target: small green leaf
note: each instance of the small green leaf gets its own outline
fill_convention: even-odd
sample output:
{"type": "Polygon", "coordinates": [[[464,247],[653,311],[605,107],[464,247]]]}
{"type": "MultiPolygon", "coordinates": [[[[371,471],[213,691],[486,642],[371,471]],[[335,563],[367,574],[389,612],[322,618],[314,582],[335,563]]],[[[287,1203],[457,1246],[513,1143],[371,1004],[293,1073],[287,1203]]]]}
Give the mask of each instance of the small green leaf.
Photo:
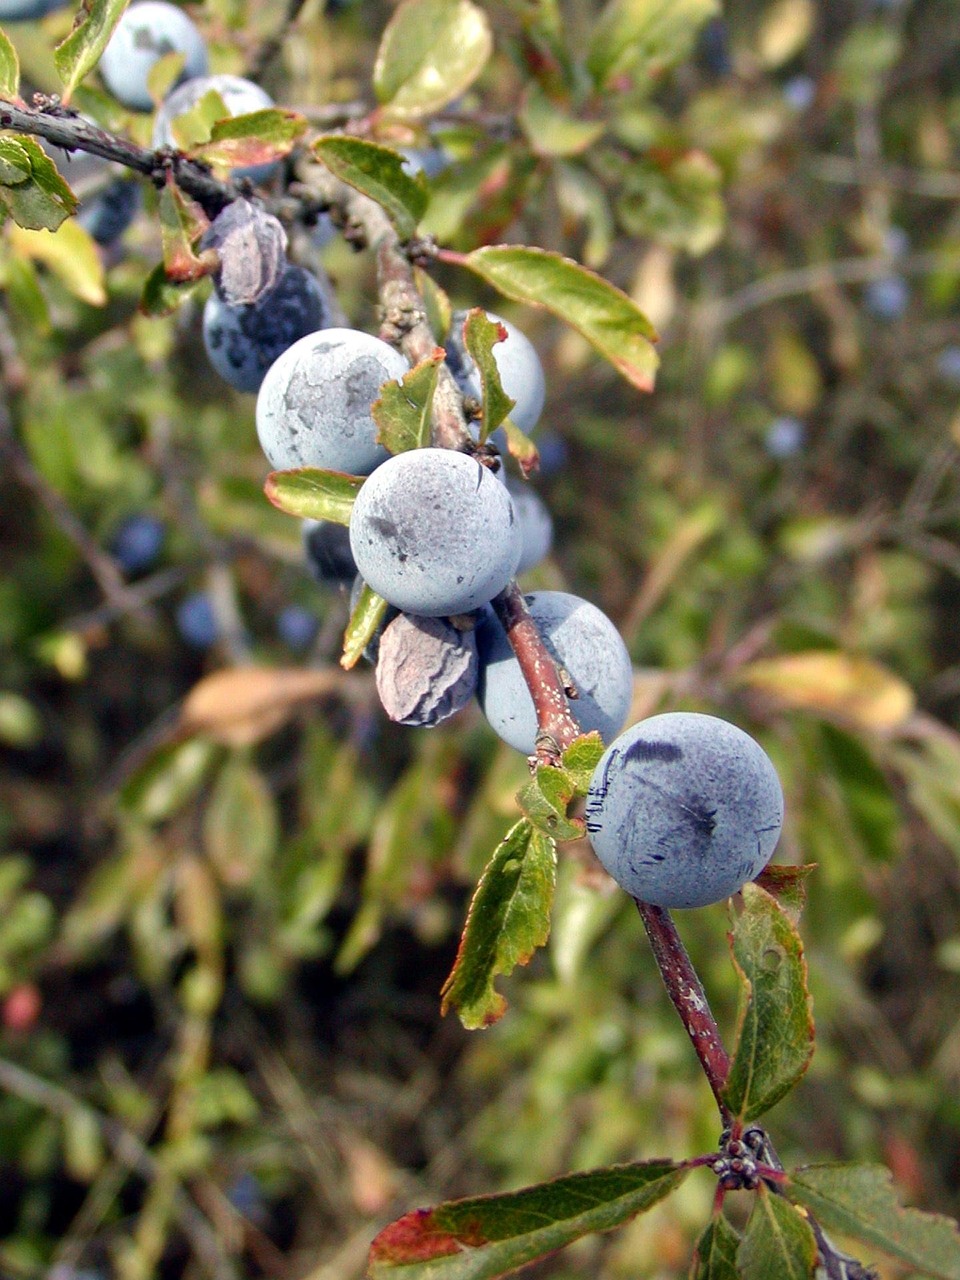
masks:
{"type": "Polygon", "coordinates": [[[828,723],[822,723],[819,728],[830,777],[840,789],[847,809],[868,856],[884,860],[891,860],[898,851],[901,822],[900,810],[885,777],[860,739],[828,723]]]}
{"type": "Polygon", "coordinates": [[[85,0],[78,8],[72,30],[56,49],[54,55],[56,68],[63,85],[62,99],[65,104],[69,102],[74,90],[96,65],[129,1],[127,0],[85,0]]]}
{"type": "Polygon", "coordinates": [[[872,1247],[911,1269],[940,1280],[960,1280],[960,1234],[956,1223],[947,1217],[900,1206],[895,1196],[891,1172],[882,1166],[846,1164],[822,1164],[799,1168],[791,1175],[786,1187],[786,1194],[812,1212],[823,1227],[872,1247]]]}
{"type": "Polygon", "coordinates": [[[204,815],[203,826],[204,847],[222,883],[229,888],[248,886],[268,863],[276,848],[279,831],[278,820],[272,792],[261,774],[240,756],[228,761],[217,779],[204,815]]]}
{"type": "Polygon", "coordinates": [[[147,277],[141,296],[139,307],[140,312],[147,316],[158,317],[168,315],[176,311],[190,297],[195,293],[201,283],[199,279],[180,281],[171,280],[167,275],[163,262],[159,262],[151,271],[147,277]]]}
{"type": "Polygon", "coordinates": [[[598,141],[606,129],[606,122],[582,120],[562,109],[551,100],[534,80],[528,88],[518,116],[518,120],[535,154],[546,157],[568,157],[582,154],[598,141]]]}
{"type": "Polygon", "coordinates": [[[202,785],[217,755],[217,746],[208,740],[197,737],[184,742],[160,748],[125,784],[119,796],[119,805],[145,822],[153,824],[165,821],[186,804],[202,785]]]}
{"type": "Polygon", "coordinates": [[[494,988],[495,977],[509,974],[517,964],[527,964],[537,948],[544,945],[549,935],[550,913],[556,878],[556,848],[553,839],[534,830],[525,818],[514,825],[494,853],[480,879],[470,907],[454,965],[441,991],[443,1013],[454,1007],[466,1029],[476,1029],[492,1024],[504,1014],[507,1002],[494,988]]]}
{"type": "Polygon", "coordinates": [[[343,652],[340,661],[340,666],[347,670],[355,666],[367,646],[373,638],[387,611],[387,602],[372,590],[368,585],[364,584],[356,603],[344,635],[343,652]]]}
{"type": "Polygon", "coordinates": [[[507,331],[499,322],[491,321],[481,307],[470,310],[463,325],[463,338],[466,349],[476,365],[482,388],[482,414],[479,437],[481,443],[487,440],[490,435],[506,418],[516,402],[504,392],[493,351],[494,344],[507,339],[507,331]]]}
{"type": "Polygon", "coordinates": [[[412,237],[428,203],[429,196],[422,178],[410,176],[403,168],[404,158],[393,150],[361,139],[339,135],[320,137],[314,144],[313,150],[318,159],[340,179],[372,199],[385,210],[402,241],[412,237]]]}
{"type": "Polygon", "coordinates": [[[218,118],[212,125],[209,139],[192,148],[191,156],[212,166],[215,172],[225,176],[233,169],[268,164],[289,154],[307,126],[305,118],[294,112],[273,107],[241,115],[218,118]]]}
{"type": "Polygon", "coordinates": [[[571,820],[567,818],[567,809],[575,793],[575,786],[572,778],[561,768],[541,765],[537,767],[535,778],[522,789],[518,796],[519,806],[535,829],[556,840],[568,840],[580,838],[584,832],[583,820],[571,820]]]}
{"type": "MultiPolygon", "coordinates": [[[[0,139],[0,186],[16,186],[28,181],[32,175],[32,166],[30,158],[25,148],[17,138],[3,135],[0,139]]],[[[4,35],[0,30],[0,36],[4,35]]]]}
{"type": "Polygon", "coordinates": [[[464,264],[510,299],[542,306],[574,327],[634,385],[644,391],[652,390],[658,358],[653,346],[656,335],[652,325],[629,297],[611,284],[574,261],[552,252],[523,246],[488,246],[465,255],[464,264]]]}
{"type": "Polygon", "coordinates": [[[162,103],[180,79],[186,60],[186,54],[181,51],[172,51],[159,57],[150,69],[147,76],[147,86],[149,95],[153,103],[157,105],[162,103]]]}
{"type": "Polygon", "coordinates": [[[723,1097],[733,1114],[747,1121],[757,1118],[788,1092],[806,1071],[814,1048],[814,1032],[802,944],[794,926],[773,897],[754,883],[743,888],[744,910],[737,921],[730,941],[734,962],[741,984],[738,1014],[737,1040],[723,1097]]]}
{"type": "Polygon", "coordinates": [[[391,380],[384,384],[379,397],[373,404],[371,411],[378,428],[377,441],[394,454],[428,446],[431,441],[432,407],[439,369],[445,357],[443,349],[438,347],[432,356],[422,361],[407,372],[400,383],[391,380]]]}
{"type": "Polygon", "coordinates": [[[209,225],[209,220],[197,203],[185,195],[175,183],[171,174],[167,176],[167,181],[160,194],[159,211],[164,268],[169,279],[179,283],[197,280],[211,273],[217,266],[217,254],[211,249],[198,255],[192,247],[209,225]]]}
{"type": "Polygon", "coordinates": [[[177,146],[184,151],[189,151],[208,142],[217,123],[231,118],[230,112],[220,94],[212,88],[189,108],[175,117],[171,123],[171,132],[177,146]]]}
{"type": "Polygon", "coordinates": [[[572,780],[576,795],[582,797],[586,795],[594,772],[605,749],[604,744],[598,732],[594,731],[576,738],[563,753],[561,760],[564,769],[572,780]]]}
{"type": "Polygon", "coordinates": [[[483,10],[469,0],[402,0],[385,28],[377,54],[373,78],[376,95],[384,110],[392,117],[413,120],[438,111],[467,89],[481,73],[492,51],[493,41],[488,18],[483,10]]]}
{"type": "Polygon", "coordinates": [[[803,1215],[790,1203],[761,1184],[758,1189],[751,1214],[737,1254],[739,1273],[743,1280],[812,1280],[817,1256],[817,1245],[812,1229],[803,1215]]]}
{"type": "Polygon", "coordinates": [[[431,331],[438,343],[443,343],[450,329],[452,318],[452,308],[448,295],[423,268],[415,267],[414,273],[417,289],[423,298],[431,331]]]}
{"type": "Polygon", "coordinates": [[[409,1280],[492,1280],[557,1250],[590,1233],[612,1229],[653,1206],[677,1188],[689,1172],[685,1167],[663,1160],[623,1165],[571,1175],[511,1193],[471,1198],[409,1213],[382,1231],[372,1243],[368,1275],[374,1280],[400,1275],[409,1280]]]}
{"type": "Polygon", "coordinates": [[[300,517],[332,521],[348,526],[354,501],[364,481],[364,477],[354,477],[341,472],[325,471],[313,468],[303,468],[286,471],[271,472],[265,483],[266,496],[272,504],[288,514],[300,517]]]}
{"type": "Polygon", "coordinates": [[[689,1274],[689,1280],[739,1280],[740,1273],[737,1267],[737,1253],[740,1243],[740,1236],[725,1217],[718,1213],[706,1227],[698,1242],[689,1274]]]}
{"type": "Polygon", "coordinates": [[[24,229],[54,231],[78,208],[78,201],[52,161],[33,138],[21,137],[16,140],[16,147],[6,146],[6,159],[12,183],[0,185],[0,205],[7,209],[15,222],[24,229]],[[29,164],[29,179],[21,177],[24,160],[29,164]]]}
{"type": "Polygon", "coordinates": [[[508,452],[518,463],[526,478],[539,467],[539,452],[537,448],[527,435],[507,417],[501,425],[507,439],[508,452]]]}
{"type": "Polygon", "coordinates": [[[756,878],[755,883],[774,897],[791,922],[796,925],[799,921],[806,903],[806,880],[817,864],[806,864],[801,866],[776,864],[770,863],[756,878]]]}
{"type": "Polygon", "coordinates": [[[686,59],[691,51],[700,27],[720,10],[719,0],[610,0],[599,16],[594,28],[587,57],[587,66],[599,88],[606,87],[614,79],[629,76],[634,87],[650,88],[664,71],[686,59]]]}
{"type": "Polygon", "coordinates": [[[20,76],[19,59],[15,48],[6,33],[0,29],[0,99],[16,102],[19,98],[19,84],[20,76]]]}
{"type": "Polygon", "coordinates": [[[726,210],[722,190],[723,174],[718,164],[704,152],[694,150],[654,162],[636,159],[625,172],[614,207],[620,224],[632,236],[652,238],[666,246],[700,256],[714,247],[722,236],[726,220],[726,210]]]}

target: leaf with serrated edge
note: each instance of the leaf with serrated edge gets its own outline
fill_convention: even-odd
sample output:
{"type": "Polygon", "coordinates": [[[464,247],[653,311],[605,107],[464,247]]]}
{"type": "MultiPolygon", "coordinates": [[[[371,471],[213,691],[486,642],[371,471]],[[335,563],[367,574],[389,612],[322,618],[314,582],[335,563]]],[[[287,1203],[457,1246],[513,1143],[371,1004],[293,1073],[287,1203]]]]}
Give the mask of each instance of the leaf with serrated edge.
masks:
{"type": "Polygon", "coordinates": [[[537,768],[534,779],[521,789],[518,798],[519,807],[536,829],[557,840],[579,839],[584,833],[583,821],[572,821],[567,818],[567,809],[575,791],[573,780],[560,768],[542,765],[537,768]]]}
{"type": "Polygon", "coordinates": [[[494,988],[495,977],[509,974],[517,964],[526,964],[549,936],[550,914],[556,878],[556,848],[553,839],[534,830],[525,818],[512,827],[486,866],[471,902],[454,965],[441,990],[443,1014],[454,1007],[466,1029],[476,1029],[492,1024],[504,1014],[508,1002],[494,988]]]}
{"type": "Polygon", "coordinates": [[[387,611],[387,602],[364,583],[346,628],[340,665],[347,671],[353,668],[374,636],[387,611]]]}
{"type": "Polygon", "coordinates": [[[771,864],[764,868],[756,878],[754,882],[773,896],[794,925],[798,923],[806,903],[806,878],[816,869],[816,864],[793,865],[771,864]]]}
{"type": "Polygon", "coordinates": [[[656,337],[654,328],[633,301],[615,286],[576,262],[553,252],[525,246],[488,246],[464,255],[463,264],[509,298],[543,307],[578,330],[625,378],[641,390],[652,391],[659,359],[652,344],[656,337]]]}
{"type": "Polygon", "coordinates": [[[737,1254],[739,1274],[744,1280],[811,1280],[817,1256],[817,1247],[812,1228],[796,1207],[761,1184],[757,1191],[749,1220],[737,1254]]]}
{"type": "Polygon", "coordinates": [[[383,33],[374,66],[374,89],[384,112],[395,118],[414,120],[438,111],[467,89],[482,71],[492,51],[493,41],[488,18],[483,10],[469,0],[404,0],[394,12],[383,33]]]}
{"type": "Polygon", "coordinates": [[[563,753],[561,760],[564,770],[570,775],[574,785],[576,795],[585,797],[594,772],[605,749],[603,742],[598,732],[594,731],[576,738],[563,753]]]}
{"type": "Polygon", "coordinates": [[[211,165],[217,172],[226,173],[233,169],[268,164],[289,154],[307,126],[307,119],[294,112],[273,107],[258,111],[217,120],[211,128],[209,140],[191,149],[192,156],[211,165]]]}
{"type": "Polygon", "coordinates": [[[734,1115],[748,1121],[759,1117],[788,1092],[806,1071],[815,1044],[806,966],[801,940],[788,916],[771,895],[751,882],[743,889],[744,907],[731,936],[732,955],[741,985],[737,1026],[737,1041],[724,1091],[724,1100],[734,1115]]]}
{"type": "Polygon", "coordinates": [[[17,139],[10,137],[0,137],[0,186],[15,186],[29,181],[32,175],[32,167],[30,158],[25,149],[17,139]]]}
{"type": "Polygon", "coordinates": [[[6,33],[0,29],[0,99],[11,101],[19,101],[19,83],[20,73],[18,56],[15,48],[6,33]]]}
{"type": "Polygon", "coordinates": [[[960,1280],[960,1232],[956,1223],[947,1217],[901,1206],[896,1198],[891,1172],[882,1166],[831,1163],[801,1167],[791,1174],[785,1189],[788,1196],[808,1209],[825,1229],[856,1240],[925,1275],[943,1280],[960,1280]]]}
{"type": "Polygon", "coordinates": [[[285,513],[303,518],[326,520],[348,525],[354,501],[364,481],[364,477],[357,477],[343,473],[312,468],[270,472],[265,483],[265,494],[271,503],[285,513]]]}
{"type": "MultiPolygon", "coordinates": [[[[67,217],[76,212],[79,202],[53,162],[33,138],[21,137],[17,139],[18,145],[15,166],[19,174],[23,155],[30,165],[30,178],[5,186],[0,186],[0,205],[6,206],[17,225],[29,230],[56,231],[67,217]]],[[[8,158],[13,161],[13,153],[8,150],[8,158]]]]}
{"type": "Polygon", "coordinates": [[[320,137],[313,145],[314,154],[336,176],[372,199],[383,208],[402,241],[412,237],[428,203],[428,192],[421,178],[410,176],[403,168],[404,158],[395,151],[368,141],[339,135],[320,137]]]}
{"type": "Polygon", "coordinates": [[[652,1207],[678,1187],[689,1170],[666,1160],[623,1165],[565,1176],[550,1182],[511,1193],[479,1197],[443,1204],[429,1210],[415,1210],[383,1230],[371,1245],[368,1276],[376,1280],[399,1274],[411,1280],[492,1280],[559,1249],[590,1233],[611,1230],[652,1207]]]}
{"type": "Polygon", "coordinates": [[[740,1280],[736,1262],[737,1253],[740,1243],[740,1236],[725,1217],[718,1213],[707,1226],[699,1239],[689,1273],[689,1280],[740,1280]]]}
{"type": "Polygon", "coordinates": [[[54,54],[56,67],[64,88],[61,96],[64,104],[68,103],[74,90],[96,65],[129,1],[127,0],[85,0],[78,9],[72,30],[57,47],[54,54]]]}
{"type": "Polygon", "coordinates": [[[445,357],[444,349],[438,347],[431,356],[420,362],[406,373],[400,383],[389,381],[382,386],[379,398],[372,404],[371,413],[378,428],[377,441],[393,454],[428,446],[431,441],[432,407],[439,369],[445,357]]]}
{"type": "Polygon", "coordinates": [[[484,442],[509,414],[516,402],[506,394],[503,388],[493,349],[496,343],[506,340],[508,331],[501,323],[490,320],[484,310],[475,308],[468,312],[462,331],[465,348],[474,361],[480,378],[482,390],[482,414],[479,433],[479,442],[484,442]]]}

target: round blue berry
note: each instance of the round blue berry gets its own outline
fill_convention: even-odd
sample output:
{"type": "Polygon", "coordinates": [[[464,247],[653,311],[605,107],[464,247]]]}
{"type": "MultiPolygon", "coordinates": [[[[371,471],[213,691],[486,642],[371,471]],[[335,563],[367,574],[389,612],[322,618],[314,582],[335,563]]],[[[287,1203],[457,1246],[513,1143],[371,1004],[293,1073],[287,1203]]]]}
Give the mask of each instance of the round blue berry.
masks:
{"type": "Polygon", "coordinates": [[[870,282],[865,289],[864,298],[867,309],[878,319],[888,321],[899,319],[906,311],[910,298],[909,288],[906,281],[901,276],[892,276],[870,282]]]}
{"type": "Polygon", "coordinates": [[[203,650],[209,648],[217,641],[219,634],[218,622],[209,596],[203,593],[197,593],[185,597],[176,608],[176,624],[182,638],[192,647],[203,650]]]}
{"type": "Polygon", "coordinates": [[[185,59],[180,80],[205,75],[208,65],[206,45],[198,29],[183,10],[165,0],[138,0],[123,13],[100,59],[99,70],[107,87],[121,103],[134,110],[149,111],[154,106],[148,85],[149,74],[156,63],[170,53],[182,53],[185,59]]]}
{"type": "Polygon", "coordinates": [[[783,460],[796,455],[803,449],[806,438],[806,429],[803,423],[796,417],[785,415],[776,418],[770,424],[765,435],[764,444],[767,453],[774,459],[783,460]]]}
{"type": "Polygon", "coordinates": [[[748,734],[720,718],[694,713],[667,713],[636,723],[607,748],[593,775],[586,802],[586,831],[596,854],[610,875],[635,899],[666,908],[689,908],[722,901],[757,876],[773,854],[783,822],[783,793],[776,773],[766,753],[748,734]]]}
{"type": "Polygon", "coordinates": [[[283,608],[277,616],[277,635],[291,650],[300,651],[309,647],[317,633],[319,622],[315,615],[303,607],[296,605],[290,605],[283,608]]]}
{"type": "Polygon", "coordinates": [[[160,556],[166,536],[165,526],[156,518],[146,514],[137,514],[126,519],[115,532],[111,544],[113,554],[125,572],[132,574],[144,571],[152,567],[160,556]]]}

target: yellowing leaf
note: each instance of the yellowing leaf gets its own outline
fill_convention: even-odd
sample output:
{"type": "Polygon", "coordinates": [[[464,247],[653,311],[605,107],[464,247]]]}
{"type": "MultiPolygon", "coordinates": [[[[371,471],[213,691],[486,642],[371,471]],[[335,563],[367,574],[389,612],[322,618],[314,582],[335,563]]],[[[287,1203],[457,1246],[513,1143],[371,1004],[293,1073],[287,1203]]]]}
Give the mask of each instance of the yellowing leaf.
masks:
{"type": "Polygon", "coordinates": [[[96,245],[89,233],[75,221],[67,221],[54,233],[38,230],[28,230],[12,224],[9,229],[9,240],[15,251],[45,266],[58,277],[70,292],[83,301],[95,306],[103,306],[107,299],[103,265],[96,245]]]}
{"type": "Polygon", "coordinates": [[[282,669],[249,666],[215,672],[203,679],[188,693],[181,710],[178,727],[181,734],[202,734],[229,746],[245,746],[256,742],[278,729],[302,702],[344,690],[344,677],[337,669],[317,670],[282,669]]]}
{"type": "Polygon", "coordinates": [[[812,0],[781,0],[770,8],[765,16],[758,35],[757,51],[761,61],[768,68],[779,67],[791,59],[804,47],[812,33],[817,12],[812,0]]]}
{"type": "Polygon", "coordinates": [[[829,716],[834,715],[853,722],[860,728],[877,731],[896,728],[912,713],[915,703],[913,691],[904,681],[879,664],[869,659],[832,651],[810,651],[750,664],[738,673],[741,682],[770,694],[789,706],[829,716]]]}
{"type": "Polygon", "coordinates": [[[484,11],[469,0],[404,0],[394,12],[383,34],[374,69],[374,89],[389,116],[407,119],[417,119],[440,109],[469,87],[481,72],[492,51],[493,44],[489,21],[484,11]]]}

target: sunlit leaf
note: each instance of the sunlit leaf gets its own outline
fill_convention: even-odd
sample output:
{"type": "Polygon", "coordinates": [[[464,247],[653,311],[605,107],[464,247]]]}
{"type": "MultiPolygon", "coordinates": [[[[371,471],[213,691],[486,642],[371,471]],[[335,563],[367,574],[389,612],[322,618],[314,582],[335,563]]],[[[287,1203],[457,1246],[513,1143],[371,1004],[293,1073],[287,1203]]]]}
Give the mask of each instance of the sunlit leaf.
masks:
{"type": "Polygon", "coordinates": [[[610,0],[595,23],[587,56],[587,66],[597,85],[603,88],[619,77],[629,77],[634,85],[648,87],[667,69],[684,60],[692,49],[699,28],[720,9],[718,0],[610,0]]]}
{"type": "Polygon", "coordinates": [[[607,128],[603,120],[592,121],[582,119],[572,112],[561,108],[552,101],[534,80],[528,87],[517,118],[535,154],[551,157],[568,157],[582,154],[598,141],[607,128]]]}
{"type": "Polygon", "coordinates": [[[556,848],[552,839],[537,831],[524,818],[512,828],[494,854],[483,873],[471,903],[454,966],[442,989],[442,1010],[455,1009],[464,1026],[474,1030],[497,1021],[506,1010],[506,999],[494,989],[495,978],[508,975],[517,964],[526,964],[549,935],[550,910],[556,880],[556,848]]]}
{"type": "Polygon", "coordinates": [[[960,1280],[960,1235],[956,1222],[946,1217],[902,1207],[896,1199],[891,1172],[882,1166],[846,1164],[820,1164],[797,1169],[787,1183],[787,1195],[811,1211],[824,1228],[865,1244],[924,1276],[937,1277],[941,1280],[960,1280]]]}
{"type": "Polygon", "coordinates": [[[406,1280],[491,1280],[559,1249],[589,1233],[612,1229],[653,1206],[679,1186],[688,1170],[669,1161],[652,1161],[569,1175],[552,1182],[509,1193],[447,1203],[430,1210],[415,1210],[382,1231],[371,1245],[369,1275],[375,1280],[401,1274],[406,1280]]]}
{"type": "Polygon", "coordinates": [[[813,1052],[814,1032],[802,944],[792,922],[770,894],[750,882],[743,888],[744,910],[736,922],[730,943],[740,984],[736,1043],[723,1096],[733,1114],[747,1121],[757,1118],[788,1092],[805,1072],[813,1052]]]}
{"type": "Polygon", "coordinates": [[[749,664],[739,671],[738,679],[749,686],[770,694],[786,705],[824,715],[836,715],[868,730],[889,730],[897,727],[912,713],[915,703],[913,692],[904,681],[879,664],[869,659],[833,651],[805,651],[749,664]]]}
{"type": "Polygon", "coordinates": [[[191,156],[209,164],[215,171],[225,176],[233,169],[268,164],[289,154],[307,127],[307,121],[297,113],[276,108],[268,108],[254,112],[218,119],[212,126],[209,139],[191,149],[191,156]]]}
{"type": "Polygon", "coordinates": [[[348,526],[354,501],[364,481],[362,477],[357,477],[338,472],[308,468],[271,472],[265,484],[265,493],[271,503],[288,514],[304,518],[333,521],[348,526]]]}
{"type": "Polygon", "coordinates": [[[400,382],[388,381],[382,386],[379,397],[372,406],[371,413],[378,428],[377,441],[394,454],[428,446],[431,441],[432,408],[439,367],[445,359],[445,351],[438,347],[433,354],[408,371],[400,382]]]}
{"type": "Polygon", "coordinates": [[[656,335],[648,320],[628,296],[608,282],[572,260],[545,250],[521,246],[488,246],[465,255],[464,264],[510,299],[542,306],[574,327],[632,383],[643,391],[652,390],[658,358],[653,345],[656,335]]]}
{"type": "Polygon", "coordinates": [[[429,197],[424,182],[418,177],[411,177],[403,168],[404,158],[391,149],[363,140],[342,135],[330,135],[318,139],[313,145],[314,154],[340,179],[371,198],[384,209],[402,240],[412,237],[426,208],[429,197]]]}
{"type": "Polygon", "coordinates": [[[63,85],[62,101],[68,103],[74,90],[96,65],[129,1],[125,0],[85,0],[78,8],[71,32],[57,47],[54,53],[56,68],[63,85]]]}
{"type": "Polygon", "coordinates": [[[484,11],[469,0],[402,0],[384,30],[374,66],[374,87],[378,100],[391,116],[407,119],[417,119],[439,110],[468,88],[482,71],[492,51],[493,44],[489,21],[484,11]]]}
{"type": "Polygon", "coordinates": [[[5,32],[0,29],[0,99],[11,101],[18,101],[20,72],[18,55],[14,46],[5,32]]]}
{"type": "Polygon", "coordinates": [[[474,307],[468,313],[463,325],[464,346],[476,365],[482,388],[482,413],[479,432],[479,441],[486,441],[491,433],[502,423],[517,402],[504,392],[494,352],[495,344],[507,339],[507,331],[499,322],[491,321],[483,309],[474,307]]]}
{"type": "Polygon", "coordinates": [[[40,231],[56,231],[66,218],[77,211],[78,202],[74,194],[53,163],[35,139],[22,136],[15,140],[4,138],[4,158],[8,178],[0,178],[0,205],[6,208],[17,225],[26,229],[40,231]],[[29,164],[29,177],[23,177],[24,164],[29,164]]]}
{"type": "Polygon", "coordinates": [[[341,667],[348,670],[354,667],[375,635],[387,612],[387,602],[364,583],[353,610],[344,635],[342,655],[340,661],[341,667]]]}
{"type": "Polygon", "coordinates": [[[74,296],[94,306],[103,306],[107,300],[104,267],[97,246],[88,232],[75,221],[67,220],[53,236],[47,231],[37,231],[14,227],[10,231],[10,241],[17,251],[43,265],[55,275],[74,296]]]}

